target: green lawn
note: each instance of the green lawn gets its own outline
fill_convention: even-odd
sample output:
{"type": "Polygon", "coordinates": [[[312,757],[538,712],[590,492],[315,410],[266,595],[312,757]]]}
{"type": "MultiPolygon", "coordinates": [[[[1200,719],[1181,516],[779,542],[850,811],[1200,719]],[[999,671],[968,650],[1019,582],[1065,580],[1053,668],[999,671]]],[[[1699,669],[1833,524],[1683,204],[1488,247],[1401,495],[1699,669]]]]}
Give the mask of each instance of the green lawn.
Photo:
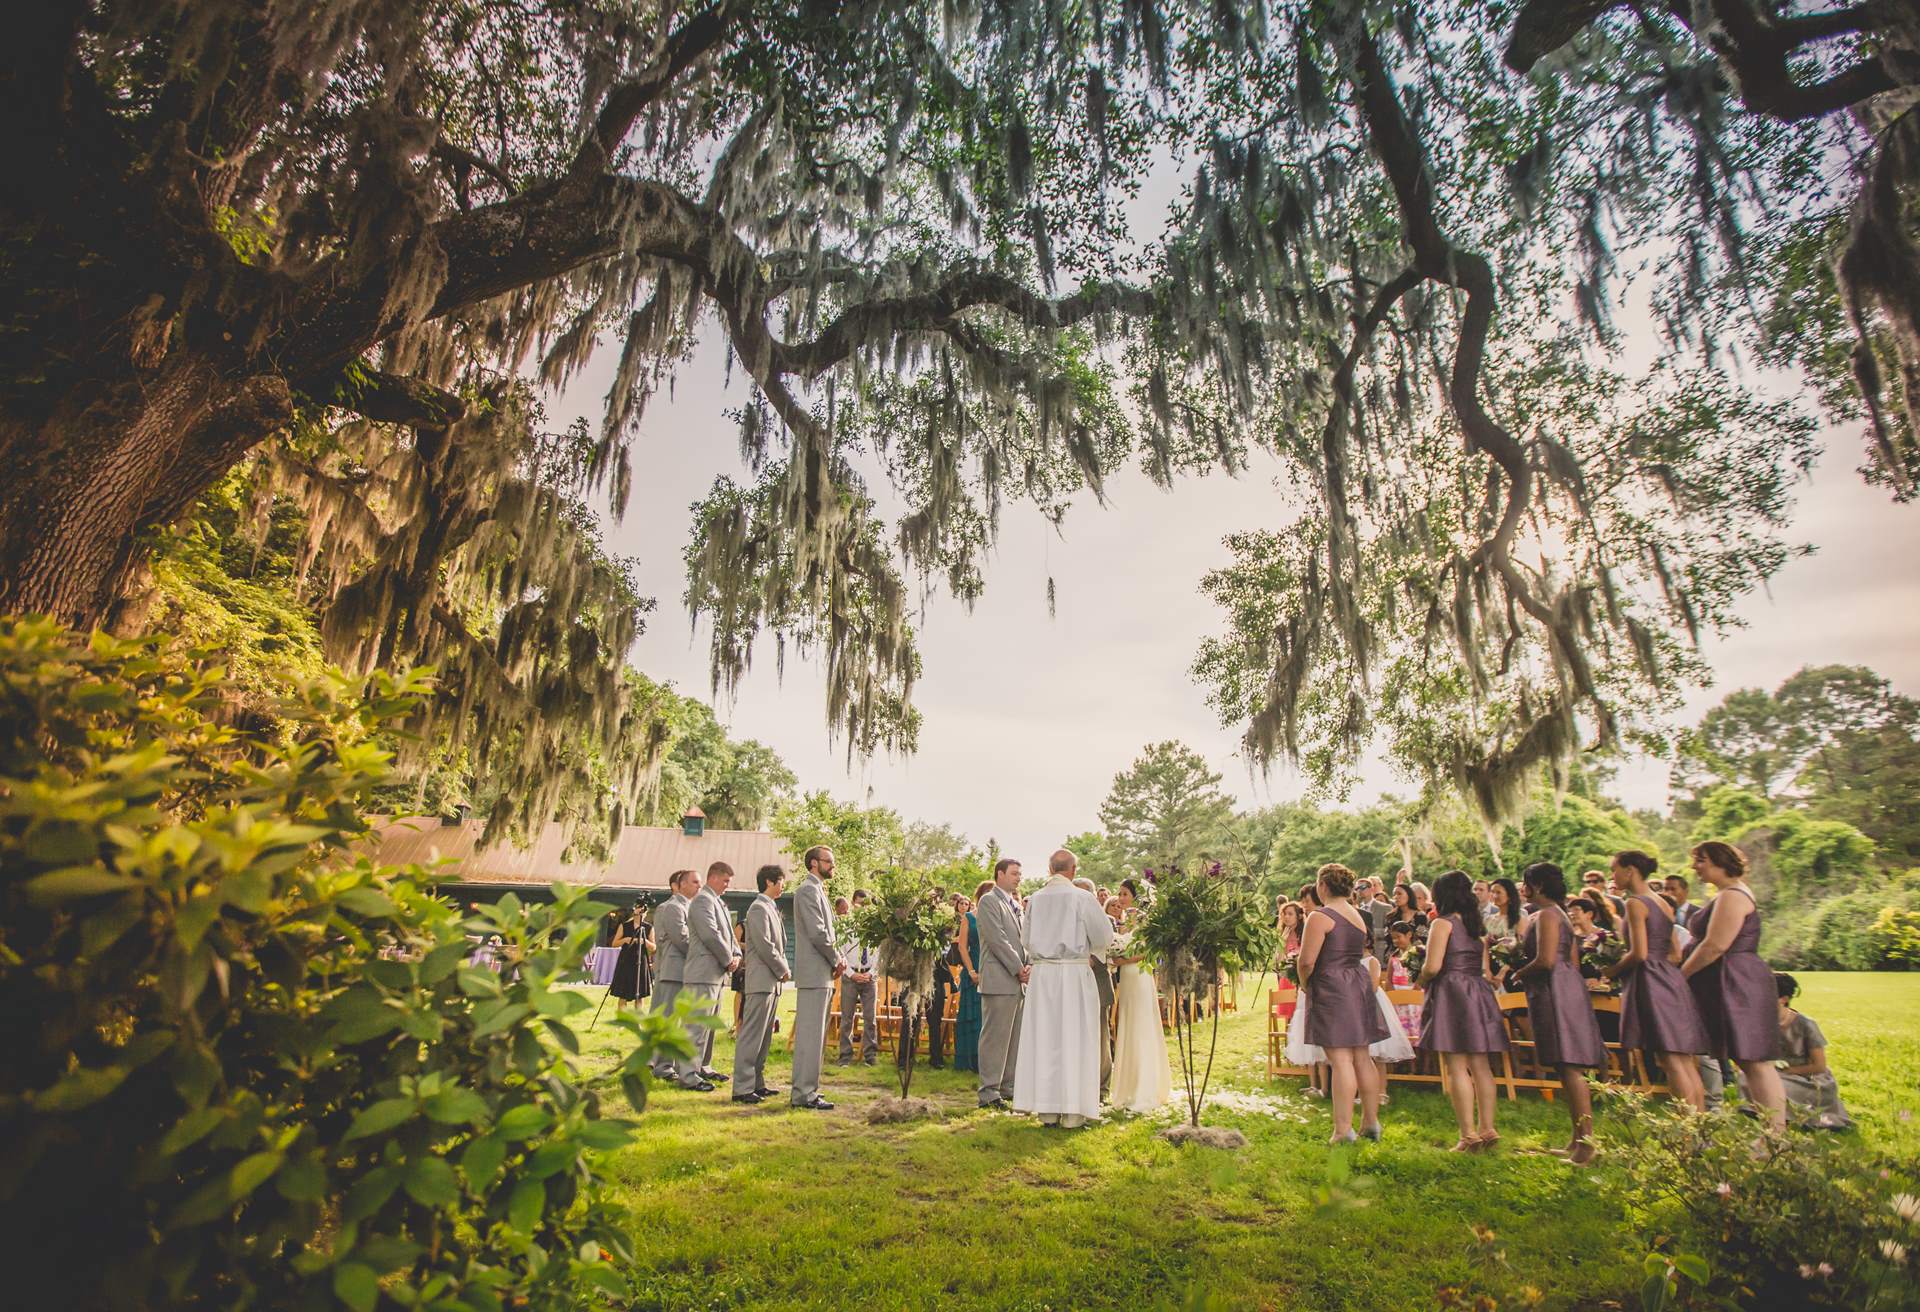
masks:
{"type": "MultiPolygon", "coordinates": [[[[972,1076],[921,1070],[914,1088],[951,1108],[946,1118],[884,1128],[865,1125],[859,1109],[891,1087],[891,1067],[828,1066],[825,1093],[840,1105],[831,1115],[732,1105],[725,1096],[660,1089],[643,1117],[640,1141],[605,1162],[636,1219],[640,1307],[1058,1308],[1175,1306],[1202,1289],[1222,1308],[1432,1308],[1436,1288],[1471,1274],[1471,1222],[1493,1227],[1513,1267],[1544,1290],[1548,1307],[1635,1307],[1641,1247],[1595,1173],[1586,1175],[1535,1151],[1565,1142],[1565,1112],[1534,1097],[1500,1105],[1506,1148],[1494,1158],[1448,1155],[1453,1119],[1439,1093],[1395,1088],[1382,1144],[1351,1155],[1353,1177],[1328,1197],[1327,1104],[1300,1097],[1297,1081],[1264,1081],[1264,1020],[1258,1009],[1223,1021],[1217,1076],[1239,1106],[1210,1110],[1207,1122],[1241,1128],[1251,1145],[1239,1153],[1171,1146],[1153,1137],[1169,1120],[1122,1118],[1075,1133],[1044,1129],[1026,1118],[974,1111],[972,1076]]],[[[1920,975],[1806,974],[1803,1009],[1821,1023],[1862,1143],[1910,1160],[1920,1156],[1920,1130],[1906,1112],[1920,1102],[1920,975]]],[[[602,1026],[585,1048],[589,1069],[607,1067],[618,1032],[602,1026]]],[[[787,1086],[784,1033],[775,1043],[773,1084],[787,1086]]],[[[730,1070],[731,1039],[721,1034],[714,1061],[730,1070]]]]}

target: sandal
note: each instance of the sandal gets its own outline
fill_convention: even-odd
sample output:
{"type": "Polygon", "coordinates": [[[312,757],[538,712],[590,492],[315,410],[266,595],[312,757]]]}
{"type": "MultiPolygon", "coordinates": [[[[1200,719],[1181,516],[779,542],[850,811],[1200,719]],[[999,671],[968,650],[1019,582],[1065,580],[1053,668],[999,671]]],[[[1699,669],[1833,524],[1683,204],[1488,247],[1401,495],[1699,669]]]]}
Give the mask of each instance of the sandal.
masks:
{"type": "Polygon", "coordinates": [[[1478,1141],[1467,1137],[1459,1138],[1448,1152],[1465,1154],[1479,1151],[1478,1141]]]}
{"type": "Polygon", "coordinates": [[[1475,1136],[1472,1140],[1472,1150],[1476,1152],[1489,1152],[1494,1150],[1501,1141],[1501,1136],[1496,1132],[1475,1136]]]}
{"type": "Polygon", "coordinates": [[[1590,1141],[1583,1141],[1567,1154],[1566,1159],[1570,1166],[1583,1169],[1591,1166],[1598,1158],[1600,1151],[1598,1147],[1590,1141]]]}

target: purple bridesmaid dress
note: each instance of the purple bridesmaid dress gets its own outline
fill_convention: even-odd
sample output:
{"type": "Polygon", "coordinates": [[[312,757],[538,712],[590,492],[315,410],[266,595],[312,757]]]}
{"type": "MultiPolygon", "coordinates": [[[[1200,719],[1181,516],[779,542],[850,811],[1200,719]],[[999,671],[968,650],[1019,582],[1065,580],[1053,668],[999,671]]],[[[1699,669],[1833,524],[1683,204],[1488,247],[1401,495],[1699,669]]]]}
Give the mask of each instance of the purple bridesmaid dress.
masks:
{"type": "Polygon", "coordinates": [[[1551,904],[1530,920],[1523,941],[1524,950],[1534,955],[1540,916],[1552,913],[1560,917],[1559,953],[1548,972],[1529,974],[1523,982],[1537,1057],[1543,1065],[1595,1068],[1605,1066],[1605,1050],[1589,992],[1578,970],[1576,936],[1563,910],[1551,904]]]}
{"type": "Polygon", "coordinates": [[[1639,899],[1647,908],[1645,928],[1648,952],[1647,959],[1623,975],[1621,1038],[1623,1048],[1637,1048],[1648,1054],[1669,1053],[1697,1054],[1709,1051],[1708,1034],[1687,980],[1668,958],[1674,925],[1662,902],[1652,895],[1641,895],[1639,899]]]}
{"type": "MultiPolygon", "coordinates": [[[[1689,981],[1714,1054],[1738,1061],[1771,1061],[1777,1057],[1779,1038],[1777,991],[1770,968],[1757,954],[1762,919],[1756,903],[1723,957],[1696,972],[1689,981]]],[[[1721,900],[1730,894],[1752,896],[1744,890],[1724,890],[1694,916],[1696,942],[1704,943],[1721,900]]]]}
{"type": "Polygon", "coordinates": [[[1444,917],[1451,928],[1440,969],[1429,983],[1422,1008],[1418,1046],[1423,1050],[1453,1053],[1489,1053],[1507,1051],[1509,1045],[1496,997],[1482,970],[1483,939],[1471,938],[1458,915],[1444,917]]]}
{"type": "Polygon", "coordinates": [[[1366,941],[1364,933],[1335,912],[1319,907],[1313,914],[1326,916],[1330,923],[1308,983],[1311,993],[1306,1025],[1307,1041],[1322,1048],[1365,1048],[1388,1037],[1387,1027],[1378,1005],[1371,976],[1361,961],[1366,941]]]}

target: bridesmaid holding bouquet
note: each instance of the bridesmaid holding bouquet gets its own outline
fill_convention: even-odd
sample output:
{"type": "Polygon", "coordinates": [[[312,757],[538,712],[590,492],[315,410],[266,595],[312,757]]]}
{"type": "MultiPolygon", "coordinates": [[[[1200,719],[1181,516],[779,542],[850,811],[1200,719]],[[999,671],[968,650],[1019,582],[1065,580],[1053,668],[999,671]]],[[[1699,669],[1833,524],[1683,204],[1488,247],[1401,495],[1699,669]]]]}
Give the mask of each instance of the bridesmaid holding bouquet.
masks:
{"type": "Polygon", "coordinates": [[[1575,1166],[1589,1166],[1597,1152],[1590,1138],[1593,1127],[1591,1093],[1584,1071],[1605,1066],[1604,1046],[1586,985],[1579,971],[1575,934],[1563,907],[1567,893],[1564,872],[1554,863],[1541,862],[1528,866],[1522,875],[1521,894],[1535,910],[1523,935],[1522,946],[1531,956],[1510,977],[1525,989],[1536,1054],[1543,1065],[1557,1068],[1573,1125],[1573,1136],[1565,1153],[1575,1166]]]}
{"type": "Polygon", "coordinates": [[[1692,988],[1715,1056],[1732,1059],[1746,1076],[1748,1096],[1764,1109],[1775,1130],[1785,1126],[1785,1093],[1774,1063],[1779,1045],[1777,994],[1772,972],[1757,953],[1762,917],[1745,877],[1746,859],[1738,849],[1721,841],[1707,841],[1691,849],[1695,874],[1716,888],[1716,894],[1693,919],[1696,943],[1681,968],[1692,988]]]}
{"type": "Polygon", "coordinates": [[[1487,1150],[1500,1140],[1494,1123],[1496,1094],[1490,1055],[1508,1050],[1505,1028],[1490,981],[1486,931],[1468,874],[1455,869],[1442,875],[1434,886],[1434,902],[1438,917],[1429,930],[1427,956],[1417,985],[1427,991],[1421,1018],[1420,1049],[1449,1054],[1445,1067],[1447,1095],[1455,1113],[1460,1136],[1452,1151],[1469,1152],[1487,1150]]]}
{"type": "Polygon", "coordinates": [[[1674,934],[1673,910],[1652,889],[1650,881],[1657,868],[1657,859],[1644,851],[1626,850],[1615,855],[1611,872],[1614,883],[1628,898],[1624,926],[1626,953],[1602,973],[1607,980],[1623,980],[1620,1038],[1624,1047],[1641,1049],[1649,1059],[1658,1062],[1673,1092],[1696,1111],[1705,1111],[1705,1092],[1695,1058],[1709,1048],[1706,1029],[1680,966],[1681,956],[1674,934]]]}
{"type": "Polygon", "coordinates": [[[1388,1028],[1379,1011],[1372,976],[1360,961],[1369,939],[1363,916],[1349,902],[1355,877],[1348,867],[1331,862],[1318,870],[1317,889],[1321,907],[1309,915],[1299,962],[1300,977],[1310,993],[1306,1024],[1306,1041],[1324,1050],[1331,1069],[1333,1128],[1332,1144],[1349,1143],[1362,1136],[1377,1142],[1382,1135],[1378,1115],[1383,1083],[1367,1049],[1388,1037],[1388,1028]],[[1362,1104],[1363,1120],[1357,1135],[1351,1124],[1356,1092],[1362,1104]]]}

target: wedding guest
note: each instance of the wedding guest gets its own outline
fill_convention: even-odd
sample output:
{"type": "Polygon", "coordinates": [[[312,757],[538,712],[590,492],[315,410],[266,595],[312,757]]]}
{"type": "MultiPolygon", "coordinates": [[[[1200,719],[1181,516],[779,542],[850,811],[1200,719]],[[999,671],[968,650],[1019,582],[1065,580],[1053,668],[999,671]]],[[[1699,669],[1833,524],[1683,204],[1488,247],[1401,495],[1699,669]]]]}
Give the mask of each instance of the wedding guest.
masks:
{"type": "Polygon", "coordinates": [[[945,1067],[946,1004],[949,997],[957,997],[958,986],[954,973],[960,962],[959,927],[970,907],[970,901],[962,894],[955,893],[950,899],[956,927],[934,968],[932,994],[926,1008],[929,1039],[929,1068],[941,1069],[945,1067]]]}
{"type": "Polygon", "coordinates": [[[1303,928],[1304,909],[1300,904],[1283,898],[1278,909],[1277,936],[1281,946],[1280,950],[1283,958],[1298,952],[1301,943],[1303,928]]]}
{"type": "Polygon", "coordinates": [[[1477,898],[1463,871],[1447,871],[1435,884],[1436,919],[1429,930],[1427,957],[1416,985],[1426,991],[1418,1043],[1422,1050],[1449,1054],[1443,1065],[1447,1095],[1455,1113],[1459,1135],[1452,1152],[1487,1150],[1500,1140],[1495,1125],[1496,1096],[1490,1054],[1509,1050],[1504,1023],[1490,982],[1486,930],[1477,898]]]}
{"type": "Polygon", "coordinates": [[[735,968],[730,980],[734,1003],[733,1016],[730,1032],[738,1036],[743,1017],[746,994],[745,989],[745,961],[747,938],[747,930],[744,914],[734,920],[734,936],[736,940],[736,949],[742,964],[735,968]]]}
{"type": "Polygon", "coordinates": [[[1382,881],[1368,878],[1365,894],[1356,893],[1356,906],[1367,918],[1376,960],[1385,968],[1391,947],[1389,929],[1394,916],[1393,904],[1386,896],[1382,881]]]}
{"type": "Polygon", "coordinates": [[[1697,938],[1700,931],[1690,923],[1701,908],[1690,901],[1690,884],[1685,876],[1671,872],[1664,877],[1665,892],[1675,900],[1675,924],[1697,938]]]}
{"type": "Polygon", "coordinates": [[[828,1111],[834,1105],[820,1095],[819,1086],[825,1045],[826,1023],[833,983],[844,972],[825,882],[832,875],[836,861],[830,847],[818,846],[808,849],[802,858],[807,873],[792,896],[796,936],[794,969],[796,989],[795,1025],[790,1106],[797,1109],[828,1111]]]}
{"type": "Polygon", "coordinates": [[[1424,882],[1414,881],[1409,886],[1412,892],[1415,907],[1423,925],[1432,919],[1432,899],[1430,889],[1424,882]]]}
{"type": "MultiPolygon", "coordinates": [[[[1422,940],[1419,927],[1410,921],[1399,921],[1388,927],[1391,941],[1385,975],[1388,986],[1393,989],[1406,989],[1416,987],[1415,976],[1406,963],[1406,957],[1422,940]]],[[[1410,1039],[1416,1040],[1419,1032],[1421,1008],[1414,1004],[1397,1004],[1396,1010],[1402,1026],[1410,1039]]]]}
{"type": "Polygon", "coordinates": [[[1807,1109],[1816,1128],[1847,1129],[1854,1124],[1839,1095],[1836,1079],[1828,1064],[1826,1041],[1817,1023],[1791,1006],[1801,987],[1790,974],[1775,973],[1780,1036],[1781,1081],[1788,1102],[1807,1109]]]}
{"type": "Polygon", "coordinates": [[[1490,924],[1495,909],[1491,901],[1491,896],[1488,882],[1484,879],[1473,880],[1472,887],[1476,905],[1481,908],[1483,924],[1490,924]]]}
{"type": "Polygon", "coordinates": [[[1302,885],[1296,896],[1296,901],[1301,904],[1305,912],[1310,912],[1321,905],[1316,887],[1313,883],[1302,885]]]}
{"type": "Polygon", "coordinates": [[[648,956],[652,946],[647,927],[644,901],[636,900],[628,918],[616,929],[612,945],[619,950],[609,990],[611,996],[619,1000],[616,1004],[619,1008],[649,996],[651,985],[648,956]]]}
{"type": "Polygon", "coordinates": [[[1399,884],[1393,889],[1391,922],[1405,921],[1419,923],[1424,922],[1424,917],[1420,911],[1412,884],[1399,884]]]}
{"type": "Polygon", "coordinates": [[[1665,898],[1653,894],[1657,858],[1641,850],[1623,850],[1614,857],[1611,872],[1615,885],[1629,894],[1625,922],[1626,951],[1621,960],[1604,972],[1607,978],[1622,981],[1621,1042],[1626,1047],[1642,1050],[1649,1062],[1657,1062],[1676,1097],[1698,1112],[1706,1109],[1705,1092],[1697,1066],[1697,1057],[1708,1050],[1707,1034],[1691,992],[1678,967],[1682,956],[1674,937],[1673,911],[1665,898]]]}
{"type": "Polygon", "coordinates": [[[955,1029],[953,1069],[975,1072],[979,1071],[979,1045],[982,1015],[980,985],[980,939],[977,908],[981,900],[994,886],[990,879],[977,886],[971,902],[959,922],[957,943],[960,962],[960,999],[955,1029]]]}
{"type": "Polygon", "coordinates": [[[1324,1050],[1331,1068],[1332,1144],[1349,1143],[1362,1136],[1377,1142],[1381,1136],[1379,1109],[1382,1084],[1366,1049],[1388,1036],[1388,1027],[1378,1011],[1373,980],[1360,961],[1368,939],[1363,917],[1350,903],[1354,874],[1344,865],[1329,863],[1319,869],[1316,886],[1322,906],[1308,917],[1300,961],[1300,973],[1313,997],[1307,1016],[1307,1041],[1324,1050]],[[1355,1094],[1362,1104],[1362,1123],[1357,1133],[1352,1125],[1355,1094]]]}
{"type": "MultiPolygon", "coordinates": [[[[1308,1001],[1304,984],[1296,993],[1295,1010],[1290,1027],[1286,1055],[1289,1065],[1308,1068],[1309,1084],[1305,1092],[1309,1097],[1326,1097],[1330,1081],[1330,1071],[1323,1051],[1307,1042],[1305,1024],[1308,1001]]],[[[1295,903],[1301,909],[1303,942],[1307,916],[1321,905],[1315,884],[1309,883],[1300,887],[1295,903]]]]}
{"type": "Polygon", "coordinates": [[[1384,970],[1376,956],[1369,952],[1363,958],[1363,964],[1373,984],[1375,1003],[1387,1028],[1387,1037],[1369,1045],[1368,1054],[1375,1068],[1375,1077],[1380,1082],[1382,1106],[1391,1101],[1386,1089],[1387,1070],[1391,1065],[1413,1060],[1416,1055],[1412,1041],[1405,1028],[1399,1011],[1387,995],[1387,982],[1384,970]]]}
{"type": "Polygon", "coordinates": [[[1486,922],[1489,937],[1518,937],[1524,917],[1524,905],[1515,882],[1509,878],[1499,877],[1489,881],[1489,900],[1493,907],[1493,916],[1486,922]]]}
{"type": "Polygon", "coordinates": [[[1600,968],[1589,966],[1585,959],[1585,954],[1609,936],[1607,929],[1601,926],[1597,904],[1599,899],[1583,895],[1568,899],[1564,908],[1572,925],[1576,950],[1576,958],[1580,963],[1580,972],[1584,978],[1598,978],[1600,968]]]}
{"type": "Polygon", "coordinates": [[[1775,1129],[1785,1124],[1785,1093],[1774,1063],[1779,1045],[1777,994],[1770,970],[1757,954],[1762,918],[1746,878],[1746,859],[1739,849],[1715,839],[1692,848],[1693,872],[1716,888],[1715,896],[1696,918],[1692,928],[1697,941],[1682,966],[1700,1010],[1715,1057],[1733,1061],[1744,1075],[1747,1095],[1763,1109],[1775,1129]]]}
{"type": "Polygon", "coordinates": [[[1606,1064],[1602,1039],[1587,988],[1578,971],[1574,933],[1564,907],[1567,894],[1565,876],[1557,865],[1540,861],[1524,869],[1520,891],[1533,911],[1521,943],[1530,958],[1509,977],[1524,987],[1536,1055],[1543,1066],[1557,1067],[1574,1129],[1566,1154],[1572,1165],[1585,1166],[1593,1161],[1591,1092],[1584,1071],[1606,1064]]]}
{"type": "MultiPolygon", "coordinates": [[[[861,1019],[862,1037],[861,1057],[866,1065],[876,1065],[878,1051],[876,947],[862,942],[849,923],[841,948],[848,969],[840,981],[840,1023],[838,1064],[847,1066],[854,1057],[853,1037],[856,1008],[861,1019]]],[[[854,910],[864,906],[872,897],[866,889],[855,890],[852,901],[854,910]]]]}

